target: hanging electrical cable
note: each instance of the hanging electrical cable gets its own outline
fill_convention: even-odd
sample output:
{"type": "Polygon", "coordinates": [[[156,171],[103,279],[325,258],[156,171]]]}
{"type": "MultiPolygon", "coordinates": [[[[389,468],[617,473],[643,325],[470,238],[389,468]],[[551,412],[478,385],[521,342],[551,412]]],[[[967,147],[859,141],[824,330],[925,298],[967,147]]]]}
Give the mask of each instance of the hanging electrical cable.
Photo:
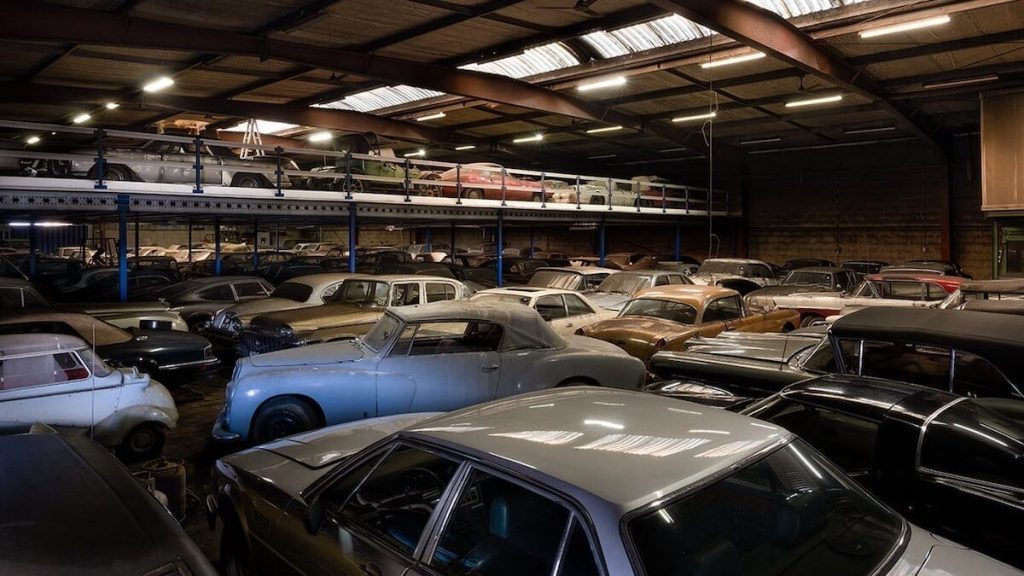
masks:
{"type": "MultiPolygon", "coordinates": [[[[707,118],[702,126],[701,131],[707,150],[708,164],[707,212],[708,218],[708,258],[715,258],[717,250],[713,250],[715,237],[713,226],[713,191],[714,157],[713,143],[714,133],[714,119],[717,115],[718,107],[717,94],[714,90],[712,74],[708,76],[708,111],[707,118]]],[[[712,39],[709,35],[708,40],[709,47],[708,54],[708,61],[711,62],[713,44],[712,39]]]]}

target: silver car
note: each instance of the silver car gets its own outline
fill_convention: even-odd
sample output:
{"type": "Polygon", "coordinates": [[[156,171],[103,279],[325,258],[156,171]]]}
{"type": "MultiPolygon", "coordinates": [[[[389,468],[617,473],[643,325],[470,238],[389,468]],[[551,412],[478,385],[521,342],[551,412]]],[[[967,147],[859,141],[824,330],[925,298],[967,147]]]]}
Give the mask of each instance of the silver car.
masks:
{"type": "Polygon", "coordinates": [[[212,430],[215,439],[262,442],[313,428],[372,417],[429,410],[448,410],[527,391],[563,386],[589,384],[638,389],[646,376],[643,364],[613,345],[583,336],[559,337],[535,310],[516,304],[489,304],[458,302],[437,302],[431,304],[389,308],[364,337],[290,349],[240,358],[227,388],[225,405],[212,430]]]}
{"type": "Polygon", "coordinates": [[[918,529],[868,494],[812,448],[780,427],[736,414],[645,394],[588,387],[526,394],[438,416],[407,415],[342,426],[285,439],[224,458],[216,463],[213,495],[207,504],[225,520],[221,553],[227,573],[327,574],[395,576],[458,575],[604,575],[615,576],[736,575],[998,575],[1021,574],[1013,568],[918,529]]]}

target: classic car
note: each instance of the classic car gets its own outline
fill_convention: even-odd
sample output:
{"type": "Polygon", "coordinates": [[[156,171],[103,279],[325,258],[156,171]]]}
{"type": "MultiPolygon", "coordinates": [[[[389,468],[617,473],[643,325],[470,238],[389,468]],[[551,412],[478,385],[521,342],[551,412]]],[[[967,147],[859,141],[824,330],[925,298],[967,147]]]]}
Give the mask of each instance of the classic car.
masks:
{"type": "MultiPolygon", "coordinates": [[[[183,184],[195,185],[196,175],[194,168],[197,156],[193,145],[158,141],[150,141],[137,148],[104,148],[105,165],[104,180],[183,184]]],[[[202,184],[254,188],[276,188],[277,159],[269,156],[256,157],[244,159],[234,155],[223,148],[204,146],[201,152],[203,169],[200,176],[202,184]]],[[[70,162],[70,174],[75,177],[94,179],[99,175],[94,160],[76,159],[70,162]]],[[[283,170],[299,170],[298,164],[289,159],[283,159],[283,170]]],[[[292,187],[293,183],[289,175],[282,175],[281,187],[292,187]]],[[[75,150],[79,155],[95,156],[95,149],[75,150]]]]}
{"type": "MultiPolygon", "coordinates": [[[[127,275],[127,292],[129,299],[146,299],[142,296],[180,281],[180,275],[155,268],[144,268],[140,269],[129,269],[127,275]]],[[[120,299],[119,274],[109,274],[103,276],[85,288],[63,292],[62,297],[65,301],[76,302],[88,301],[93,302],[116,302],[120,299]]]]}
{"type": "Polygon", "coordinates": [[[783,341],[751,343],[737,334],[732,342],[718,339],[699,341],[698,348],[657,354],[650,360],[650,369],[658,380],[681,380],[701,382],[723,393],[733,394],[739,399],[773,394],[793,382],[830,373],[847,373],[909,382],[965,396],[992,398],[1024,399],[1024,364],[1018,360],[1024,353],[1024,317],[980,312],[908,308],[866,308],[841,317],[819,336],[821,341],[812,346],[801,343],[814,336],[802,334],[783,341]]]}
{"type": "Polygon", "coordinates": [[[910,270],[918,272],[927,271],[938,274],[963,277],[969,279],[973,278],[965,273],[960,266],[960,265],[954,262],[939,260],[910,260],[897,265],[883,267],[881,271],[884,272],[892,270],[897,271],[910,270]]]}
{"type": "Polygon", "coordinates": [[[757,260],[733,258],[715,258],[705,260],[696,273],[690,276],[694,284],[703,285],[714,285],[733,289],[743,294],[768,286],[773,286],[779,283],[777,276],[770,265],[762,261],[757,260]]]}
{"type": "MultiPolygon", "coordinates": [[[[825,292],[800,292],[788,295],[771,296],[770,301],[776,308],[796,310],[801,314],[801,326],[806,326],[823,323],[828,317],[866,307],[936,307],[964,282],[963,278],[952,276],[942,276],[934,274],[896,273],[882,273],[868,276],[847,293],[825,292]]],[[[758,303],[763,306],[769,303],[763,301],[758,303]]]]}
{"type": "Polygon", "coordinates": [[[61,258],[73,260],[82,260],[88,262],[97,251],[87,248],[85,249],[83,258],[83,250],[81,246],[66,246],[64,247],[58,247],[54,252],[54,256],[61,258]]]}
{"type": "Polygon", "coordinates": [[[890,264],[887,262],[881,261],[859,260],[850,260],[841,263],[841,267],[851,269],[862,276],[870,274],[876,274],[880,272],[882,268],[890,264]]]}
{"type": "Polygon", "coordinates": [[[819,574],[824,569],[845,576],[889,575],[1005,576],[1019,571],[917,527],[867,493],[809,445],[780,427],[735,414],[634,392],[581,388],[529,393],[437,416],[421,414],[386,417],[307,433],[227,456],[216,462],[210,506],[223,521],[221,554],[228,573],[370,574],[384,576],[469,575],[658,575],[819,574]]]}
{"type": "Polygon", "coordinates": [[[635,206],[637,201],[637,193],[629,188],[623,188],[621,184],[613,182],[609,194],[609,184],[607,180],[591,180],[580,184],[556,186],[550,187],[553,191],[550,201],[558,203],[574,203],[598,205],[605,205],[609,204],[623,206],[635,206]]]}
{"type": "Polygon", "coordinates": [[[937,307],[943,309],[965,308],[970,304],[979,304],[985,301],[1011,301],[1015,302],[1024,300],[1024,279],[1010,278],[1004,279],[977,281],[972,280],[964,282],[941,303],[937,307]]]}
{"type": "Polygon", "coordinates": [[[37,421],[55,426],[90,430],[95,440],[113,448],[126,460],[141,460],[159,455],[164,443],[164,430],[175,427],[178,415],[173,399],[165,387],[134,369],[113,369],[94,355],[88,344],[74,336],[54,334],[20,334],[16,335],[0,335],[0,428],[14,429],[27,428],[37,421]]]}
{"type": "Polygon", "coordinates": [[[1019,416],[1022,402],[966,398],[906,383],[855,376],[825,376],[795,384],[773,396],[744,409],[742,413],[787,428],[822,453],[862,485],[914,523],[945,538],[953,539],[1017,567],[1024,566],[1024,554],[1015,531],[1006,527],[1019,526],[1024,519],[1024,431],[1021,422],[998,412],[1005,405],[1019,416]]]}
{"type": "Polygon", "coordinates": [[[0,334],[8,335],[42,333],[71,335],[80,338],[89,345],[98,356],[112,366],[121,367],[135,367],[164,383],[180,383],[209,375],[216,369],[219,362],[212,354],[212,348],[207,339],[194,334],[165,330],[140,330],[134,329],[130,332],[85,314],[45,313],[24,314],[0,320],[0,334]]]}
{"type": "Polygon", "coordinates": [[[554,331],[561,336],[571,336],[580,327],[614,317],[616,312],[602,309],[590,302],[583,296],[572,290],[552,288],[514,287],[510,288],[497,288],[479,291],[471,297],[470,301],[490,303],[500,303],[523,304],[535,309],[554,331]]]}
{"type": "Polygon", "coordinates": [[[541,288],[555,288],[575,291],[579,292],[596,289],[609,275],[616,273],[613,269],[596,267],[541,267],[536,269],[526,286],[541,288]]]}
{"type": "Polygon", "coordinates": [[[169,309],[169,305],[163,302],[89,303],[74,305],[51,305],[28,281],[4,278],[0,278],[0,316],[28,311],[81,312],[101,319],[121,328],[156,328],[187,331],[187,326],[178,313],[169,309]]]}
{"type": "Polygon", "coordinates": [[[453,198],[457,196],[458,190],[453,183],[457,181],[461,182],[461,197],[471,199],[505,200],[516,201],[541,201],[545,194],[549,200],[553,191],[547,190],[542,193],[541,182],[521,179],[508,174],[501,165],[490,163],[468,163],[456,168],[451,168],[437,175],[438,181],[442,183],[433,189],[433,194],[453,198]]]}
{"type": "MultiPolygon", "coordinates": [[[[586,292],[587,297],[595,304],[605,309],[619,311],[631,298],[644,289],[660,286],[693,284],[686,275],[679,272],[649,270],[647,271],[628,271],[612,273],[594,289],[586,292]]],[[[583,267],[584,271],[593,267],[583,267]]]]}
{"type": "Polygon", "coordinates": [[[367,276],[347,273],[318,273],[291,279],[279,285],[268,298],[242,302],[226,308],[216,314],[210,324],[202,332],[213,344],[215,352],[220,356],[235,356],[240,332],[247,328],[254,317],[261,314],[323,305],[329,297],[334,295],[346,280],[353,278],[362,278],[367,276]]]}
{"type": "Polygon", "coordinates": [[[652,288],[641,291],[624,306],[617,317],[580,328],[577,334],[593,337],[618,345],[631,355],[647,362],[655,352],[663,350],[678,350],[691,338],[698,336],[713,336],[724,331],[759,332],[788,332],[798,325],[799,317],[795,312],[782,310],[767,312],[754,312],[747,309],[737,291],[711,286],[683,286],[677,285],[652,288]]]}
{"type": "Polygon", "coordinates": [[[218,276],[192,279],[165,287],[153,292],[149,295],[152,299],[164,301],[171,305],[171,309],[178,312],[187,323],[190,331],[200,333],[206,328],[218,312],[236,304],[267,298],[275,289],[269,282],[261,278],[249,276],[218,276]]]}
{"type": "Polygon", "coordinates": [[[317,427],[390,414],[453,409],[488,400],[537,389],[584,384],[638,388],[645,376],[643,365],[607,343],[573,336],[564,339],[553,332],[536,312],[524,306],[498,306],[480,303],[440,302],[431,305],[389,308],[363,337],[252,356],[239,360],[227,389],[225,406],[212,431],[217,440],[265,441],[317,427]]]}
{"type": "Polygon", "coordinates": [[[424,257],[423,261],[434,262],[440,262],[451,253],[451,248],[449,244],[442,242],[432,242],[428,244],[412,244],[407,247],[406,250],[414,260],[420,257],[424,257]]]}
{"type": "MultiPolygon", "coordinates": [[[[832,293],[836,296],[841,296],[852,290],[860,281],[856,273],[848,269],[833,267],[807,267],[791,271],[784,276],[779,285],[756,289],[744,295],[745,302],[751,307],[769,309],[776,306],[775,298],[782,296],[789,296],[811,292],[815,294],[832,293]]],[[[804,326],[820,322],[821,318],[813,314],[808,314],[802,317],[802,322],[804,326]]]]}
{"type": "MultiPolygon", "coordinates": [[[[501,260],[502,264],[502,275],[503,285],[526,285],[538,269],[547,266],[547,261],[522,257],[507,256],[503,256],[501,260]]],[[[483,269],[494,270],[496,275],[498,263],[498,258],[488,258],[479,263],[477,267],[483,269]]]]}
{"type": "Polygon", "coordinates": [[[217,572],[153,493],[97,443],[83,436],[63,435],[38,425],[32,433],[0,437],[0,467],[5,471],[0,477],[0,525],[4,526],[4,538],[0,540],[0,574],[45,574],[53,576],[167,575],[216,576],[217,572]]]}
{"type": "Polygon", "coordinates": [[[365,334],[376,322],[386,308],[405,306],[450,300],[464,300],[469,296],[466,287],[457,280],[436,276],[395,274],[347,279],[335,294],[320,306],[261,314],[252,318],[247,329],[240,331],[238,353],[245,356],[340,339],[348,339],[365,334]]]}
{"type": "Polygon", "coordinates": [[[606,265],[610,268],[621,270],[628,270],[650,256],[649,254],[643,253],[621,252],[606,254],[604,258],[606,265]]]}
{"type": "Polygon", "coordinates": [[[835,263],[830,260],[814,258],[804,258],[800,259],[792,259],[785,262],[781,267],[783,277],[793,271],[801,268],[820,267],[835,268],[835,263]]]}
{"type": "MultiPolygon", "coordinates": [[[[310,275],[314,275],[330,271],[325,267],[315,263],[310,263],[299,260],[286,260],[288,261],[274,263],[270,264],[263,273],[262,276],[273,284],[279,286],[294,279],[310,275]]],[[[347,271],[347,266],[344,266],[342,270],[347,271]]]]}

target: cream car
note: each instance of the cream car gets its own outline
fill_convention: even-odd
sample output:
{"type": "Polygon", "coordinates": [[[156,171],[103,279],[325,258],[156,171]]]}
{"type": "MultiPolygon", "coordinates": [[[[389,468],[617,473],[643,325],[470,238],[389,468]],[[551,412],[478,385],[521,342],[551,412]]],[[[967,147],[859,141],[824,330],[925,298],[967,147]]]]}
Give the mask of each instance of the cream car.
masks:
{"type": "Polygon", "coordinates": [[[554,331],[562,337],[573,335],[578,328],[615,317],[617,312],[601,308],[591,302],[585,297],[571,290],[525,287],[515,287],[513,288],[496,288],[479,291],[470,298],[471,301],[481,301],[490,303],[501,302],[523,304],[535,309],[554,331]]]}

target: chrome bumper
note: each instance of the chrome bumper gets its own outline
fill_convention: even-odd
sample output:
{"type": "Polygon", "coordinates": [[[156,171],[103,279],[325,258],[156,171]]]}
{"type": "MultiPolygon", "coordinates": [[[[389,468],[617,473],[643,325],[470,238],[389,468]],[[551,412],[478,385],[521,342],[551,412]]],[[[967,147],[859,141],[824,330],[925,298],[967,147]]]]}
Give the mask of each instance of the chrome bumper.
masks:
{"type": "Polygon", "coordinates": [[[214,423],[211,431],[211,435],[214,440],[220,442],[231,442],[240,440],[241,436],[238,434],[230,431],[227,426],[225,411],[222,410],[218,415],[214,423]]]}
{"type": "Polygon", "coordinates": [[[209,358],[205,358],[201,360],[165,365],[158,368],[162,372],[186,369],[201,368],[199,369],[206,368],[211,369],[217,367],[220,362],[219,358],[213,357],[209,358]]]}

